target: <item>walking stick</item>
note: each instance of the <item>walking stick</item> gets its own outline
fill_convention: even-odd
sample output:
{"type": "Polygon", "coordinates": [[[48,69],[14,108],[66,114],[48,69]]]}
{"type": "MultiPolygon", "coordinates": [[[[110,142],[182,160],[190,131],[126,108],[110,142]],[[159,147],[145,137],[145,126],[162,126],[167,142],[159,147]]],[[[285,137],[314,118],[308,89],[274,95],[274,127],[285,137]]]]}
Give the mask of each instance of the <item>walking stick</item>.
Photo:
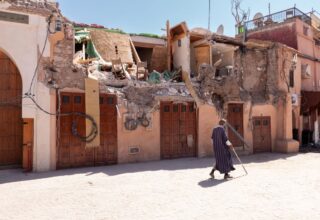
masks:
{"type": "MultiPolygon", "coordinates": [[[[249,147],[249,143],[248,145],[247,143],[243,137],[238,133],[236,129],[234,129],[226,120],[225,124],[226,122],[227,127],[229,127],[233,132],[244,144],[245,145],[248,147],[249,147]]],[[[242,166],[246,174],[248,175],[248,173],[240,159],[238,155],[232,145],[231,147],[235,155],[242,166]]]]}
{"type": "Polygon", "coordinates": [[[233,146],[231,146],[232,149],[235,155],[240,163],[246,174],[247,176],[248,174],[248,173],[243,164],[235,150],[233,146]]]}
{"type": "Polygon", "coordinates": [[[240,132],[236,132],[238,131],[226,121],[225,123],[231,130],[244,144],[246,146],[249,148],[251,147],[249,145],[245,140],[239,133],[240,132]]]}

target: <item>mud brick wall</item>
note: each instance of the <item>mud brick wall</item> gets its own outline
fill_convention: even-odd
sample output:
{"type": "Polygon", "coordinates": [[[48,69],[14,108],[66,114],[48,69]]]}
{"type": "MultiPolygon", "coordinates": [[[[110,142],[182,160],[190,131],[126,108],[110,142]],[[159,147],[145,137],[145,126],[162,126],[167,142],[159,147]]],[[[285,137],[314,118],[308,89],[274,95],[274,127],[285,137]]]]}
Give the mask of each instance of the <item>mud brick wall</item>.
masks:
{"type": "Polygon", "coordinates": [[[297,33],[295,23],[287,23],[283,25],[272,26],[269,28],[251,33],[249,32],[247,36],[249,40],[250,39],[254,39],[265,40],[282,43],[290,47],[297,49],[298,45],[297,44],[297,33]]]}
{"type": "Polygon", "coordinates": [[[162,72],[166,70],[167,68],[167,48],[165,47],[158,46],[153,49],[153,51],[151,61],[151,67],[152,71],[155,70],[159,72],[162,72]]]}
{"type": "Polygon", "coordinates": [[[73,65],[73,40],[64,39],[60,41],[55,45],[52,59],[45,57],[41,59],[40,67],[39,68],[38,79],[44,83],[49,87],[60,88],[58,89],[67,88],[73,88],[84,89],[84,79],[86,76],[86,70],[82,67],[73,65]]]}
{"type": "Polygon", "coordinates": [[[85,71],[81,68],[73,66],[73,57],[74,51],[73,40],[69,40],[65,39],[66,40],[59,41],[56,45],[54,49],[53,66],[56,71],[55,76],[56,83],[59,85],[59,88],[66,88],[64,87],[75,88],[84,89],[84,78],[86,75],[85,71]]]}

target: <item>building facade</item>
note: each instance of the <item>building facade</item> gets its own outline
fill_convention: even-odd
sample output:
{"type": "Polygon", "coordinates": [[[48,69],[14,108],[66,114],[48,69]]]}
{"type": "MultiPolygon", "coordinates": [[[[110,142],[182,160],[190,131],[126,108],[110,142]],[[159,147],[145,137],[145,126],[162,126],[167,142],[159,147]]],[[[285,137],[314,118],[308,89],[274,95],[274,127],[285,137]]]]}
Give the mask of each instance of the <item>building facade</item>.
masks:
{"type": "Polygon", "coordinates": [[[306,14],[295,8],[291,8],[286,10],[253,20],[245,23],[245,33],[237,36],[241,38],[267,40],[282,43],[298,51],[297,55],[298,61],[297,67],[294,73],[295,84],[301,84],[300,90],[295,91],[293,98],[295,100],[299,100],[300,105],[300,109],[296,109],[293,113],[293,134],[295,139],[299,141],[302,146],[311,143],[319,143],[319,98],[320,79],[319,46],[319,18],[313,13],[306,14]]]}
{"type": "Polygon", "coordinates": [[[300,65],[309,60],[301,55],[297,48],[291,48],[283,44],[266,41],[250,40],[246,42],[221,35],[216,35],[200,28],[189,30],[185,22],[167,29],[168,38],[152,38],[144,36],[130,36],[123,33],[114,33],[107,29],[85,29],[77,30],[59,11],[58,5],[51,1],[44,4],[34,1],[25,5],[19,1],[6,1],[0,3],[0,27],[3,32],[0,36],[1,112],[1,126],[0,167],[23,166],[26,170],[42,171],[87,166],[94,166],[186,157],[201,157],[213,155],[211,136],[212,129],[222,117],[227,118],[235,133],[230,127],[227,132],[237,151],[244,154],[267,152],[297,152],[300,144],[293,139],[293,128],[301,128],[300,102],[293,102],[292,97],[299,97],[302,85],[300,65]],[[147,80],[137,78],[138,64],[146,60],[147,80]]]}

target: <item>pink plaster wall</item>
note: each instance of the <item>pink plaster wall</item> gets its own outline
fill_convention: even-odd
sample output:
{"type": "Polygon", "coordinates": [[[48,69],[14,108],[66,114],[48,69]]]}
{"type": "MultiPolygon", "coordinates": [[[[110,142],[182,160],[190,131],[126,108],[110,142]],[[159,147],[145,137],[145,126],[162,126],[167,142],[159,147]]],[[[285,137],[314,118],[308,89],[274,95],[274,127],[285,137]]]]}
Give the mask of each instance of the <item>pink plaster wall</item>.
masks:
{"type": "Polygon", "coordinates": [[[140,125],[135,131],[129,131],[125,129],[124,125],[123,114],[126,110],[123,108],[120,109],[121,114],[121,118],[118,117],[117,123],[118,127],[118,163],[125,163],[147,161],[156,160],[160,160],[160,113],[161,112],[157,111],[153,113],[152,122],[152,129],[148,130],[140,125]],[[132,155],[129,154],[129,146],[138,146],[140,149],[140,153],[132,155]]]}
{"type": "Polygon", "coordinates": [[[300,58],[301,64],[300,66],[297,66],[297,68],[300,68],[300,73],[301,71],[301,65],[304,64],[308,64],[310,66],[311,72],[311,77],[309,78],[304,78],[302,77],[301,85],[301,89],[305,91],[312,91],[316,89],[315,70],[316,72],[315,62],[312,61],[308,59],[302,58],[300,58]]]}
{"type": "Polygon", "coordinates": [[[198,111],[198,120],[199,118],[198,127],[198,156],[201,157],[205,156],[209,156],[213,154],[213,150],[211,137],[213,128],[218,124],[219,120],[218,114],[217,113],[215,107],[208,105],[200,105],[198,111]]]}

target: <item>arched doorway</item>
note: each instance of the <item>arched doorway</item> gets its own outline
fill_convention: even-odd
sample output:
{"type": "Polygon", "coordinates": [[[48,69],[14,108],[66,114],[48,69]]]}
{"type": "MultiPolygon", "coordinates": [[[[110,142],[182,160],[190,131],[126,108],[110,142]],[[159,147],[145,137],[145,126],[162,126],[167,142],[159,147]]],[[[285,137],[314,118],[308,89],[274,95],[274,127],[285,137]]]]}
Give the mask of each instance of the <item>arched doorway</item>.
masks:
{"type": "Polygon", "coordinates": [[[22,80],[19,71],[16,66],[8,56],[0,50],[0,168],[6,166],[21,166],[22,162],[22,134],[23,130],[22,113],[22,80]]]}

